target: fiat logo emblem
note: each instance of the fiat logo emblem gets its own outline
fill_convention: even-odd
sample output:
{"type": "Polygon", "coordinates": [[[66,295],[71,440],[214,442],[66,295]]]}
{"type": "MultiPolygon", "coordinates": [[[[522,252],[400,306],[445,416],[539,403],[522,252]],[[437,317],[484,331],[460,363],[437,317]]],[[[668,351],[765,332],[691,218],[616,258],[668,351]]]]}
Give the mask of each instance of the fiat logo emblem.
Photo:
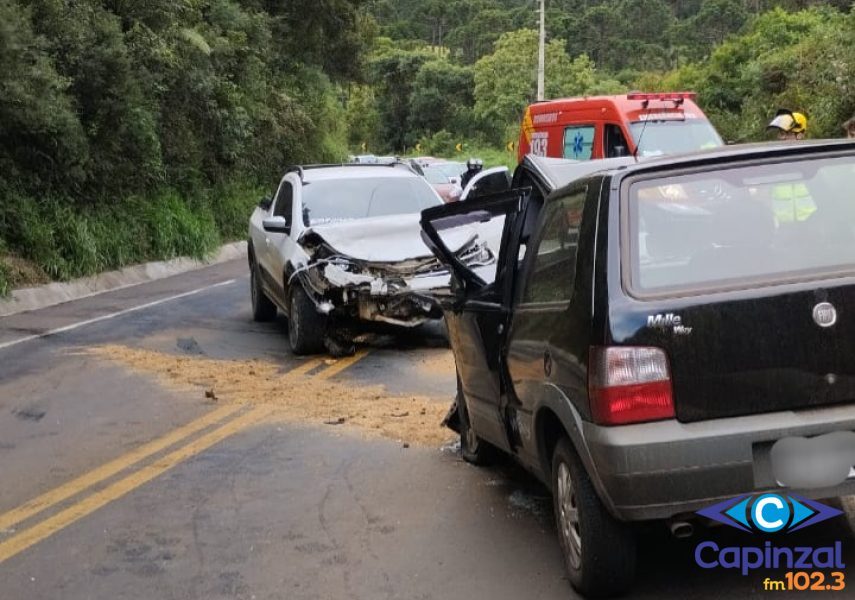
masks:
{"type": "Polygon", "coordinates": [[[833,326],[837,320],[837,312],[834,306],[828,302],[822,302],[815,306],[812,313],[814,321],[821,327],[827,328],[833,326]]]}

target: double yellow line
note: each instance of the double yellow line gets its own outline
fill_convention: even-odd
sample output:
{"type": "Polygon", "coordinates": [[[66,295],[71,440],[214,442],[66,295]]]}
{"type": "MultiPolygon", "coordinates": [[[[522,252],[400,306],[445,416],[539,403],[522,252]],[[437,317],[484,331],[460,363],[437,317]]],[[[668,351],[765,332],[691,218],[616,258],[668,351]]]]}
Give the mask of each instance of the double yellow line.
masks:
{"type": "MultiPolygon", "coordinates": [[[[261,421],[273,411],[270,407],[260,406],[246,410],[245,406],[233,405],[216,409],[195,420],[28,501],[0,515],[0,563],[16,555],[111,502],[120,498],[186,460],[197,455],[221,441],[261,421]],[[175,449],[149,463],[138,467],[126,476],[78,500],[69,506],[4,540],[2,533],[76,496],[178,444],[175,449]],[[200,437],[195,435],[214,426],[200,437]]],[[[318,379],[327,379],[339,373],[365,356],[368,351],[362,351],[353,356],[333,362],[311,377],[318,379]]],[[[288,372],[284,377],[289,378],[305,376],[325,363],[320,359],[312,359],[288,372]]]]}

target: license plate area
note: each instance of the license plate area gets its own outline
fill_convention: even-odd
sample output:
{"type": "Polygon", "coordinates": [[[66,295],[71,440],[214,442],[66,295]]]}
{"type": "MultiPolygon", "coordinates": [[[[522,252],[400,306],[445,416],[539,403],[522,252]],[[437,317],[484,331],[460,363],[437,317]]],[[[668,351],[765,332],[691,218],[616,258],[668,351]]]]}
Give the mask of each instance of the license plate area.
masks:
{"type": "Polygon", "coordinates": [[[834,487],[850,479],[855,479],[855,431],[838,431],[810,437],[793,436],[770,442],[757,443],[753,445],[754,470],[755,485],[758,489],[777,487],[804,489],[820,489],[834,487]]]}

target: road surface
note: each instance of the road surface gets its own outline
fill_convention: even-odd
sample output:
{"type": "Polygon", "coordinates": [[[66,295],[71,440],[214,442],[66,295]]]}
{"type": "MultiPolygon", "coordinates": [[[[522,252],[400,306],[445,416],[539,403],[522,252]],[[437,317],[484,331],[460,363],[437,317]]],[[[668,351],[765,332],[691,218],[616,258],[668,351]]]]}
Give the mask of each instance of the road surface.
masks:
{"type": "MultiPolygon", "coordinates": [[[[355,357],[344,359],[300,359],[288,353],[285,321],[259,325],[251,320],[245,262],[234,261],[174,277],[0,320],[0,599],[329,599],[438,599],[442,598],[551,599],[575,597],[564,575],[547,491],[511,464],[482,470],[463,463],[437,421],[454,391],[453,367],[436,337],[372,337],[355,357]]],[[[639,581],[632,598],[739,598],[762,591],[762,576],[707,572],[694,565],[693,551],[699,539],[714,539],[722,545],[756,542],[735,531],[702,530],[691,540],[673,540],[658,527],[644,536],[639,581]]],[[[812,545],[844,538],[847,563],[855,558],[844,518],[807,530],[801,539],[812,545]]]]}

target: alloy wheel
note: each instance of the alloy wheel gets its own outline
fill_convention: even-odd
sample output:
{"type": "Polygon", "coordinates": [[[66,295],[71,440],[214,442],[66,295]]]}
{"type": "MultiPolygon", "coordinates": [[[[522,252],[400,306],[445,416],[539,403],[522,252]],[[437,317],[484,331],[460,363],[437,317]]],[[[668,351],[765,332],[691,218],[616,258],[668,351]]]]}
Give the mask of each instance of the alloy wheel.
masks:
{"type": "Polygon", "coordinates": [[[560,530],[568,548],[570,561],[574,569],[580,568],[581,562],[582,545],[579,522],[577,500],[569,466],[563,462],[558,466],[557,488],[556,492],[558,497],[560,530]]]}

